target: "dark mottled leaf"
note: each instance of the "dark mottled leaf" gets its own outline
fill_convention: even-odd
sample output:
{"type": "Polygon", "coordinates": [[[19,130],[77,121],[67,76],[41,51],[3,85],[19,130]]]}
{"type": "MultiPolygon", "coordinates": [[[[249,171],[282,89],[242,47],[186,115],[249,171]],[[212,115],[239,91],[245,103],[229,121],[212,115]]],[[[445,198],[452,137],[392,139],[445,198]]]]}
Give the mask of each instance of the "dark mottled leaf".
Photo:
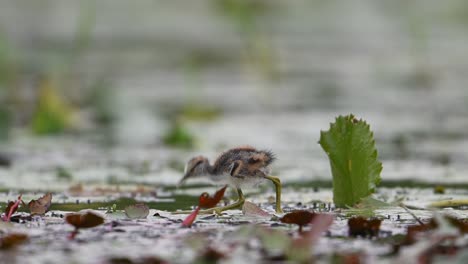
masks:
{"type": "Polygon", "coordinates": [[[361,217],[353,217],[348,220],[349,234],[349,236],[358,237],[356,236],[369,237],[374,237],[378,236],[379,231],[382,220],[374,218],[375,219],[368,219],[361,217]]]}

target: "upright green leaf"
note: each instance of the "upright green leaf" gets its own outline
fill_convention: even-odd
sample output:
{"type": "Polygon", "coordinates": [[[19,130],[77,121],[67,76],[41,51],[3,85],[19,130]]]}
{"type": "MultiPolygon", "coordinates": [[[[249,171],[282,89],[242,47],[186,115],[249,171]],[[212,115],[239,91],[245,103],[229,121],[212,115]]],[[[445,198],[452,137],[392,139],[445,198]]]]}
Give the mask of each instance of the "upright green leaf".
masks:
{"type": "Polygon", "coordinates": [[[355,204],[372,193],[381,180],[380,175],[382,169],[382,165],[378,158],[372,131],[367,123],[362,120],[358,120],[352,115],[340,116],[336,118],[335,123],[332,123],[328,131],[321,131],[321,134],[319,143],[329,157],[333,179],[333,188],[334,202],[338,207],[351,206],[355,204]]]}

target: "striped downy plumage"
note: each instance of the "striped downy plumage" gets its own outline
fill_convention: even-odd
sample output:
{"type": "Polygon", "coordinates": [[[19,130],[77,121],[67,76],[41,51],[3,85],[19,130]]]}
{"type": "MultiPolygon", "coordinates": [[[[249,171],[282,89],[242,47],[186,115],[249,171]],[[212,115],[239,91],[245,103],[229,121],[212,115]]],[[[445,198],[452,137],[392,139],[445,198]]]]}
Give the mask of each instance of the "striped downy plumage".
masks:
{"type": "Polygon", "coordinates": [[[222,211],[239,207],[243,205],[244,199],[241,189],[242,186],[250,185],[254,185],[265,179],[272,181],[275,185],[276,189],[276,212],[281,213],[281,184],[279,179],[275,177],[269,176],[270,169],[269,166],[275,160],[275,156],[271,151],[265,150],[258,150],[250,146],[243,146],[230,149],[220,154],[212,166],[206,157],[198,156],[191,159],[187,164],[185,170],[184,175],[179,184],[181,184],[188,179],[203,176],[209,176],[216,183],[228,184],[237,189],[239,200],[235,203],[228,206],[215,209],[222,211]]]}

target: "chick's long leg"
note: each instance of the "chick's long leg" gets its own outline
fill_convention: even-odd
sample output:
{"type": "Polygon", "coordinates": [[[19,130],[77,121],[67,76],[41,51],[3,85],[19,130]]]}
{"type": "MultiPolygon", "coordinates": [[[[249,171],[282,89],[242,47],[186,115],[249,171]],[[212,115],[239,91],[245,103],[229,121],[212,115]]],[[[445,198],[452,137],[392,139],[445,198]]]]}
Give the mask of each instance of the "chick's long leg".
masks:
{"type": "Polygon", "coordinates": [[[280,179],[277,177],[266,175],[265,173],[261,172],[263,175],[263,177],[271,181],[272,181],[275,186],[276,196],[276,213],[283,213],[283,211],[281,207],[281,194],[282,188],[280,179]]]}

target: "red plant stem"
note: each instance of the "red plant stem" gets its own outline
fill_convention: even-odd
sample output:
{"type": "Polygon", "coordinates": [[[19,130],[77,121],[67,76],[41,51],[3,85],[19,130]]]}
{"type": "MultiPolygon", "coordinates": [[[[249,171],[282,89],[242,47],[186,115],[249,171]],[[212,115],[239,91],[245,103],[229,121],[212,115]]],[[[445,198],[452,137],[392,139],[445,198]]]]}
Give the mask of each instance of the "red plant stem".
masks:
{"type": "Polygon", "coordinates": [[[2,220],[9,222],[11,217],[16,210],[18,209],[19,205],[19,204],[22,200],[22,193],[18,198],[16,202],[11,206],[9,211],[5,218],[2,220]]]}
{"type": "Polygon", "coordinates": [[[69,234],[68,239],[73,240],[74,240],[76,236],[79,232],[78,228],[74,228],[76,229],[69,234]]]}
{"type": "Polygon", "coordinates": [[[187,217],[182,223],[182,227],[190,227],[195,220],[198,213],[200,209],[200,206],[196,206],[198,207],[188,216],[187,217]]]}

